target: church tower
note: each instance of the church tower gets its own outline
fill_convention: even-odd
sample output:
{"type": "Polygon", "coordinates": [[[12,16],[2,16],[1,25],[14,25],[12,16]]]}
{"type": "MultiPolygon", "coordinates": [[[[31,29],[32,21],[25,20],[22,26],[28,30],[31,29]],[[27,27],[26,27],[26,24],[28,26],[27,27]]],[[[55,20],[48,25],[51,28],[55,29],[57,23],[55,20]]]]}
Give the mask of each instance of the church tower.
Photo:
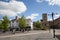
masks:
{"type": "Polygon", "coordinates": [[[43,13],[42,16],[43,21],[47,21],[47,13],[43,13]]]}
{"type": "Polygon", "coordinates": [[[47,13],[43,13],[42,16],[42,21],[43,19],[42,24],[43,27],[48,27],[49,25],[47,19],[47,13]]]}

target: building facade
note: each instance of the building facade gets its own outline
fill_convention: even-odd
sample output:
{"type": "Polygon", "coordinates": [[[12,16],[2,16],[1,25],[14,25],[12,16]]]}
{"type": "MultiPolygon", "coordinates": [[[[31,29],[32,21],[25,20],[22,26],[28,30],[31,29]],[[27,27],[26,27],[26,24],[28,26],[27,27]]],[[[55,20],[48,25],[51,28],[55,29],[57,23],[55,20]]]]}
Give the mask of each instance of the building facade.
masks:
{"type": "Polygon", "coordinates": [[[15,19],[11,20],[10,23],[10,28],[19,28],[18,24],[19,26],[18,21],[18,17],[16,15],[15,19]]]}
{"type": "Polygon", "coordinates": [[[31,19],[26,19],[27,26],[30,26],[32,31],[33,28],[33,23],[31,19]]]}
{"type": "Polygon", "coordinates": [[[60,17],[56,19],[53,21],[47,21],[47,13],[43,13],[42,16],[42,20],[41,20],[43,28],[44,27],[53,28],[53,25],[55,29],[60,29],[60,17]],[[53,23],[54,21],[54,25],[53,23]]]}
{"type": "Polygon", "coordinates": [[[49,27],[49,24],[47,20],[47,13],[43,13],[42,16],[42,20],[41,20],[43,28],[44,27],[49,27]]]}
{"type": "MultiPolygon", "coordinates": [[[[10,25],[11,28],[19,28],[18,18],[19,19],[16,15],[15,19],[11,20],[10,25]]],[[[31,29],[33,29],[33,23],[31,19],[26,19],[27,27],[30,26],[31,29]]]]}
{"type": "Polygon", "coordinates": [[[56,29],[60,29],[60,17],[54,20],[54,24],[53,23],[53,21],[49,21],[49,25],[52,29],[53,27],[53,24],[54,26],[56,29]]]}

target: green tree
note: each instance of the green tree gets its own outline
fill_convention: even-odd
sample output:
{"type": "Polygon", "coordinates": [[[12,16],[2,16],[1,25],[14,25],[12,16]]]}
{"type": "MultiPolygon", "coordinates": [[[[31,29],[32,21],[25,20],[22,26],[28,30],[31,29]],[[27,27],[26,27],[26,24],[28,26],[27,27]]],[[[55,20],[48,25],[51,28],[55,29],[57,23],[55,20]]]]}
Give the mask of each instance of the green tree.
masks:
{"type": "Polygon", "coordinates": [[[0,29],[2,29],[3,28],[2,21],[1,19],[0,21],[0,29]]]}
{"type": "Polygon", "coordinates": [[[41,29],[42,27],[42,23],[38,20],[39,21],[33,22],[33,26],[37,29],[41,29]]]}
{"type": "Polygon", "coordinates": [[[40,24],[38,20],[36,23],[36,28],[40,28],[40,24]]]}
{"type": "Polygon", "coordinates": [[[33,26],[36,27],[36,22],[33,22],[33,26]]]}
{"type": "Polygon", "coordinates": [[[22,16],[19,20],[19,27],[22,28],[26,27],[27,23],[26,25],[26,20],[24,16],[22,16]]]}
{"type": "Polygon", "coordinates": [[[8,28],[9,24],[9,20],[7,16],[4,16],[3,19],[2,23],[3,27],[4,30],[8,30],[9,26],[8,28]]]}

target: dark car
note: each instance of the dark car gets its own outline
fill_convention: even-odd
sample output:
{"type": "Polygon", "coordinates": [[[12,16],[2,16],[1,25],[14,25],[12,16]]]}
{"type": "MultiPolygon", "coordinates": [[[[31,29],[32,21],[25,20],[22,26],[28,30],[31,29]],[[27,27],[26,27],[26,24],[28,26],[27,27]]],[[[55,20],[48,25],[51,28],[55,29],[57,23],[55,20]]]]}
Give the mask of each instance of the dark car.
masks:
{"type": "Polygon", "coordinates": [[[31,29],[30,25],[29,27],[28,25],[26,28],[26,31],[30,31],[31,29]]]}

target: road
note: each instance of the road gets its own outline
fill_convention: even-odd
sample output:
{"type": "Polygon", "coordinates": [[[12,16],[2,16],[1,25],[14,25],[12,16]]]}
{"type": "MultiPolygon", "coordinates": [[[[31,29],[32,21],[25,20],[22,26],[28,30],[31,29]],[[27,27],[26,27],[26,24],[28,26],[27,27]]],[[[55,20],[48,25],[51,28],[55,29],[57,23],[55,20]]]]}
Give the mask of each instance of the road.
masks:
{"type": "Polygon", "coordinates": [[[0,36],[0,40],[60,40],[56,38],[54,39],[51,32],[50,34],[49,31],[44,31],[38,30],[40,31],[33,31],[22,33],[18,33],[11,35],[0,36]]]}

